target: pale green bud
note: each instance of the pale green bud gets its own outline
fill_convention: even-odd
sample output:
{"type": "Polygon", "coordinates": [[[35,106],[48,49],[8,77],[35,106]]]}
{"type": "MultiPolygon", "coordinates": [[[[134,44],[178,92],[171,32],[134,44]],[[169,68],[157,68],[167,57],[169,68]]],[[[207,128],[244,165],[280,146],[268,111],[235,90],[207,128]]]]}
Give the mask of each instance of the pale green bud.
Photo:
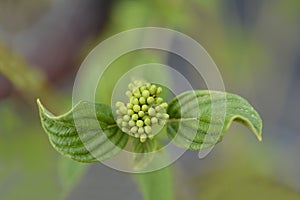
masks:
{"type": "Polygon", "coordinates": [[[140,110],[140,106],[138,105],[134,105],[133,108],[134,113],[135,112],[139,112],[140,110]]]}
{"type": "Polygon", "coordinates": [[[156,92],[156,88],[157,90],[156,85],[151,85],[150,89],[149,90],[151,95],[154,95],[156,92]]]}
{"type": "Polygon", "coordinates": [[[137,133],[138,129],[138,127],[136,126],[133,127],[129,130],[133,133],[137,133]]]}
{"type": "MultiPolygon", "coordinates": [[[[145,90],[146,90],[146,86],[141,86],[140,89],[141,93],[142,92],[145,90]]],[[[142,95],[143,95],[144,94],[142,94],[142,95]]]]}
{"type": "Polygon", "coordinates": [[[119,101],[117,102],[116,103],[116,107],[119,107],[124,106],[124,103],[119,101]]]}
{"type": "Polygon", "coordinates": [[[140,142],[142,142],[142,143],[146,141],[147,137],[146,134],[142,134],[140,137],[140,142]]]}
{"type": "Polygon", "coordinates": [[[135,122],[132,120],[131,119],[128,123],[128,125],[132,127],[135,126],[135,122]]]}
{"type": "Polygon", "coordinates": [[[123,121],[123,119],[122,118],[118,118],[117,120],[117,124],[121,125],[123,121]]]}
{"type": "Polygon", "coordinates": [[[163,110],[164,109],[160,106],[156,106],[155,109],[156,112],[159,112],[163,110]]]}
{"type": "Polygon", "coordinates": [[[125,106],[121,106],[123,107],[119,107],[121,108],[119,109],[122,114],[127,114],[127,108],[125,106]]]}
{"type": "Polygon", "coordinates": [[[168,105],[165,101],[164,104],[163,102],[160,106],[164,108],[165,109],[167,109],[168,105]]]}
{"type": "Polygon", "coordinates": [[[132,95],[132,93],[130,91],[126,91],[125,95],[126,93],[126,96],[131,97],[132,95]]]}
{"type": "Polygon", "coordinates": [[[127,111],[127,113],[130,117],[131,116],[134,114],[134,111],[130,109],[127,111]]]}
{"type": "Polygon", "coordinates": [[[135,98],[136,97],[131,96],[130,99],[130,103],[133,104],[133,102],[135,98]]]}
{"type": "Polygon", "coordinates": [[[146,112],[146,110],[147,112],[149,108],[148,105],[142,105],[142,111],[146,112]]]}
{"type": "Polygon", "coordinates": [[[139,101],[141,105],[142,104],[145,104],[146,102],[146,101],[145,97],[140,97],[139,101]]]}
{"type": "Polygon", "coordinates": [[[152,125],[153,124],[157,124],[158,123],[158,119],[156,117],[152,117],[151,120],[152,125]]]}
{"type": "Polygon", "coordinates": [[[120,110],[117,110],[116,113],[117,115],[121,115],[122,114],[120,110]]]}
{"type": "Polygon", "coordinates": [[[144,123],[142,120],[138,120],[136,123],[137,126],[139,127],[143,127],[144,123]]]}
{"type": "Polygon", "coordinates": [[[152,123],[151,122],[150,118],[146,117],[148,118],[144,119],[144,124],[148,126],[152,123]]]}
{"type": "Polygon", "coordinates": [[[141,93],[138,91],[133,94],[136,98],[140,98],[141,97],[141,93]]]}
{"type": "Polygon", "coordinates": [[[138,127],[138,132],[140,135],[144,133],[144,129],[145,128],[141,127],[139,129],[138,127]]]}
{"type": "Polygon", "coordinates": [[[156,99],[156,104],[161,104],[163,102],[163,98],[159,97],[156,99]]]}
{"type": "Polygon", "coordinates": [[[124,115],[123,118],[123,120],[128,122],[130,120],[130,116],[128,115],[124,115]]]}
{"type": "Polygon", "coordinates": [[[148,112],[150,116],[155,116],[156,114],[156,113],[155,109],[151,107],[152,108],[149,108],[148,112]]]}
{"type": "Polygon", "coordinates": [[[149,126],[145,126],[144,129],[147,134],[150,134],[152,130],[153,129],[149,126]]]}
{"type": "Polygon", "coordinates": [[[133,104],[129,103],[127,103],[127,107],[128,109],[132,109],[133,108],[133,104]]]}
{"type": "Polygon", "coordinates": [[[165,113],[163,113],[163,118],[165,119],[169,119],[169,115],[165,113]]]}
{"type": "Polygon", "coordinates": [[[133,90],[135,88],[134,84],[130,83],[129,82],[128,88],[129,90],[133,90]]]}
{"type": "Polygon", "coordinates": [[[137,133],[135,133],[134,137],[139,138],[140,135],[137,133]]]}
{"type": "Polygon", "coordinates": [[[162,88],[160,87],[158,87],[156,91],[157,96],[158,95],[162,92],[162,88]]]}
{"type": "Polygon", "coordinates": [[[150,93],[148,90],[144,90],[142,93],[142,95],[144,98],[148,98],[150,94],[150,93]]]}
{"type": "Polygon", "coordinates": [[[139,111],[138,113],[139,117],[143,117],[145,115],[144,111],[139,111]]]}
{"type": "Polygon", "coordinates": [[[142,82],[138,80],[136,80],[133,82],[134,84],[135,85],[138,87],[142,84],[142,82]]]}
{"type": "Polygon", "coordinates": [[[154,98],[153,97],[149,97],[147,98],[147,102],[150,106],[150,104],[154,103],[154,98]]]}
{"type": "Polygon", "coordinates": [[[132,116],[132,120],[136,121],[136,119],[137,121],[139,117],[138,114],[133,114],[132,116]]]}
{"type": "Polygon", "coordinates": [[[152,140],[154,137],[154,135],[152,134],[148,134],[148,138],[152,140]]]}
{"type": "Polygon", "coordinates": [[[138,105],[139,104],[139,100],[136,98],[135,97],[131,103],[135,105],[138,105]]]}
{"type": "Polygon", "coordinates": [[[123,121],[122,123],[122,127],[124,127],[128,126],[128,123],[123,121]]]}
{"type": "Polygon", "coordinates": [[[162,113],[156,113],[156,117],[158,118],[162,118],[163,114],[162,116],[162,113]]]}

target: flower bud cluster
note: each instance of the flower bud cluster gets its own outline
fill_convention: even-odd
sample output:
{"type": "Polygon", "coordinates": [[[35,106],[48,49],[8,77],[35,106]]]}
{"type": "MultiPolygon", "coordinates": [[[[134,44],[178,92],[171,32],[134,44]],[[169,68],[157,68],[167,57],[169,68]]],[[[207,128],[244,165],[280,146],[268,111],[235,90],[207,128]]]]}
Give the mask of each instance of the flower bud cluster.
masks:
{"type": "Polygon", "coordinates": [[[129,98],[129,103],[118,102],[116,103],[117,111],[117,124],[121,127],[122,131],[134,137],[139,138],[141,142],[146,142],[147,138],[151,139],[154,137],[153,126],[158,125],[163,126],[166,120],[170,117],[166,112],[168,105],[162,98],[158,96],[162,91],[162,88],[154,84],[146,83],[139,81],[135,81],[127,86],[129,90],[125,93],[129,98]]]}

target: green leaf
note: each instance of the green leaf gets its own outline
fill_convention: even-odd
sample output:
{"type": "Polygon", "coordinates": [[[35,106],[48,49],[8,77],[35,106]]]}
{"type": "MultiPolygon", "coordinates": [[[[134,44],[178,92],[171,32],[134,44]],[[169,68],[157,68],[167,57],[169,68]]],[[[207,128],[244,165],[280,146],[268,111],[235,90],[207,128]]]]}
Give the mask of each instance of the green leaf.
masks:
{"type": "Polygon", "coordinates": [[[65,114],[57,117],[52,114],[43,107],[39,100],[37,101],[39,108],[42,125],[45,131],[48,135],[51,143],[54,148],[63,155],[80,162],[98,162],[109,158],[117,154],[126,146],[128,139],[128,135],[122,132],[115,123],[110,107],[102,104],[95,104],[82,101],[75,106],[72,110],[65,114]]]}
{"type": "Polygon", "coordinates": [[[139,186],[143,196],[145,200],[171,200],[175,199],[174,197],[172,173],[171,167],[166,167],[166,168],[156,171],[148,173],[134,175],[135,178],[139,186]]]}
{"type": "Polygon", "coordinates": [[[261,142],[262,126],[262,121],[259,115],[249,103],[243,98],[237,95],[228,93],[213,91],[200,90],[198,91],[189,91],[181,94],[170,102],[167,112],[170,116],[167,126],[167,131],[168,135],[177,146],[194,150],[206,149],[211,147],[222,140],[225,133],[233,121],[236,121],[241,123],[248,127],[261,142]]]}
{"type": "Polygon", "coordinates": [[[144,142],[143,143],[138,139],[134,139],[133,145],[133,149],[134,153],[136,153],[134,157],[134,167],[137,169],[142,169],[148,165],[149,164],[150,164],[154,157],[154,154],[150,152],[154,152],[158,147],[157,140],[152,140],[148,139],[144,142]]]}

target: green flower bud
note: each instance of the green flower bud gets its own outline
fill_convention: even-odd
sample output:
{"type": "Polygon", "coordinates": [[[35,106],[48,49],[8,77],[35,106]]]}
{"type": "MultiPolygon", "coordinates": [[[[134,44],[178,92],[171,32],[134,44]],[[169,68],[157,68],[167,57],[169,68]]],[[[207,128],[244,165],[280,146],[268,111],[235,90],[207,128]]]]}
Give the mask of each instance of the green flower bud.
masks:
{"type": "Polygon", "coordinates": [[[142,104],[145,104],[146,102],[146,101],[145,97],[140,97],[139,101],[141,105],[142,104]]]}
{"type": "Polygon", "coordinates": [[[140,98],[141,97],[141,93],[138,91],[134,93],[134,95],[136,98],[140,98]]]}
{"type": "Polygon", "coordinates": [[[147,134],[150,134],[152,130],[153,129],[149,126],[145,126],[144,129],[147,134]]]}
{"type": "Polygon", "coordinates": [[[120,125],[122,124],[123,120],[122,118],[118,118],[117,120],[117,124],[120,125]]]}
{"type": "Polygon", "coordinates": [[[158,118],[162,118],[163,114],[162,116],[162,113],[156,113],[156,117],[158,118]]]}
{"type": "Polygon", "coordinates": [[[145,128],[141,127],[139,129],[138,127],[138,132],[140,135],[144,133],[144,129],[145,128]]]}
{"type": "Polygon", "coordinates": [[[135,112],[139,112],[140,110],[140,106],[138,105],[134,105],[133,108],[134,113],[135,112]]]}
{"type": "Polygon", "coordinates": [[[119,110],[117,110],[116,113],[118,115],[122,115],[121,111],[119,110]]]}
{"type": "Polygon", "coordinates": [[[131,97],[132,95],[132,93],[130,91],[126,91],[125,95],[126,93],[126,96],[131,97]]]}
{"type": "Polygon", "coordinates": [[[124,121],[122,123],[122,127],[124,127],[128,126],[128,123],[124,121]]]}
{"type": "Polygon", "coordinates": [[[127,111],[127,113],[130,117],[131,116],[134,114],[134,111],[130,109],[127,111]]]}
{"type": "Polygon", "coordinates": [[[142,93],[142,95],[144,98],[148,98],[150,94],[150,93],[148,90],[144,90],[142,93]]]}
{"type": "Polygon", "coordinates": [[[136,85],[138,87],[143,84],[142,83],[142,82],[138,80],[136,80],[133,82],[135,86],[136,85]]]}
{"type": "Polygon", "coordinates": [[[163,118],[165,119],[169,119],[169,115],[165,113],[163,113],[163,118]]]}
{"type": "Polygon", "coordinates": [[[158,119],[156,117],[152,117],[151,120],[152,125],[153,124],[157,124],[158,123],[158,119]]]}
{"type": "Polygon", "coordinates": [[[159,97],[156,99],[156,104],[161,104],[163,102],[163,98],[159,97]]]}
{"type": "Polygon", "coordinates": [[[156,95],[158,95],[162,92],[162,88],[160,87],[158,87],[156,91],[156,95]]]}
{"type": "Polygon", "coordinates": [[[144,111],[139,111],[138,113],[139,117],[143,117],[145,115],[144,111]]]}
{"type": "Polygon", "coordinates": [[[150,109],[149,107],[148,114],[151,116],[155,116],[156,114],[156,113],[155,109],[151,107],[150,109]]]}
{"type": "Polygon", "coordinates": [[[146,141],[147,137],[146,134],[142,134],[140,137],[140,142],[142,142],[142,143],[146,141]]]}
{"type": "Polygon", "coordinates": [[[163,102],[160,106],[164,108],[165,109],[167,109],[168,105],[165,101],[164,104],[163,102]]]}
{"type": "Polygon", "coordinates": [[[137,126],[139,127],[143,127],[144,123],[142,120],[138,120],[136,123],[137,126]]]}
{"type": "Polygon", "coordinates": [[[150,89],[149,90],[151,95],[157,94],[156,93],[156,88],[157,90],[156,85],[151,85],[150,89]]]}
{"type": "Polygon", "coordinates": [[[138,118],[138,114],[133,114],[132,116],[132,120],[137,121],[139,117],[138,118]]]}
{"type": "MultiPolygon", "coordinates": [[[[140,89],[141,93],[142,92],[147,89],[146,86],[141,86],[140,89]]],[[[142,95],[143,97],[143,94],[142,95]]]]}
{"type": "Polygon", "coordinates": [[[147,112],[149,108],[148,105],[142,105],[142,111],[146,112],[146,110],[147,112]]]}
{"type": "Polygon", "coordinates": [[[133,90],[135,88],[134,84],[130,83],[129,82],[128,88],[129,90],[133,90]]]}
{"type": "Polygon", "coordinates": [[[147,83],[146,86],[147,89],[150,89],[151,85],[150,83],[147,83]]]}
{"type": "Polygon", "coordinates": [[[136,126],[133,127],[129,130],[133,133],[137,133],[138,129],[138,127],[136,126]]]}
{"type": "Polygon", "coordinates": [[[121,106],[123,107],[119,107],[121,108],[119,109],[122,114],[127,114],[127,108],[125,106],[121,106]]]}
{"type": "Polygon", "coordinates": [[[128,122],[130,120],[130,116],[128,115],[124,115],[123,118],[124,121],[128,122]]]}
{"type": "Polygon", "coordinates": [[[154,135],[152,134],[148,134],[148,138],[152,140],[154,137],[154,135]]]}
{"type": "Polygon", "coordinates": [[[155,109],[156,112],[159,112],[163,110],[164,109],[160,106],[156,106],[155,109]]]}
{"type": "Polygon", "coordinates": [[[136,97],[131,96],[130,99],[130,103],[133,104],[133,102],[135,98],[136,97]]]}
{"type": "Polygon", "coordinates": [[[135,122],[132,120],[131,119],[128,123],[128,125],[132,127],[135,126],[135,122]]]}
{"type": "Polygon", "coordinates": [[[129,103],[127,103],[127,107],[128,109],[132,109],[133,108],[133,104],[129,103]]]}
{"type": "Polygon", "coordinates": [[[119,101],[117,102],[116,103],[116,107],[120,107],[124,105],[125,104],[119,101]]]}
{"type": "Polygon", "coordinates": [[[148,118],[150,117],[147,115],[143,116],[142,119],[143,121],[148,118]]]}
{"type": "Polygon", "coordinates": [[[150,96],[150,97],[147,98],[147,102],[150,106],[153,102],[154,104],[154,98],[150,96]]]}
{"type": "Polygon", "coordinates": [[[139,138],[141,136],[137,133],[135,133],[134,137],[139,138]]]}
{"type": "Polygon", "coordinates": [[[144,124],[148,126],[152,123],[151,122],[150,118],[146,117],[148,118],[144,119],[144,124]]]}
{"type": "Polygon", "coordinates": [[[138,105],[139,104],[139,100],[136,98],[135,97],[131,103],[135,105],[138,105]]]}

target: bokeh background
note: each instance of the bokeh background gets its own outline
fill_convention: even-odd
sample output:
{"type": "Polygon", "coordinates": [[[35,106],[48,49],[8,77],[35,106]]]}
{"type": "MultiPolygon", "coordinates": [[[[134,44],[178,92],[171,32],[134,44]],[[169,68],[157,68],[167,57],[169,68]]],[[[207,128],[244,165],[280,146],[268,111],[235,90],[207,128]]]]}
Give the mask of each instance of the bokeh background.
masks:
{"type": "MultiPolygon", "coordinates": [[[[166,27],[183,32],[198,41],[208,52],[216,63],[223,77],[227,92],[236,93],[247,98],[262,116],[264,125],[263,142],[258,142],[249,130],[238,124],[233,124],[223,141],[205,159],[199,160],[196,152],[187,151],[173,166],[176,200],[187,199],[232,199],[263,199],[300,199],[300,130],[299,126],[300,100],[300,1],[296,0],[166,0],[139,1],[127,0],[20,0],[16,1],[0,0],[0,199],[7,200],[30,199],[64,199],[73,200],[90,199],[142,199],[138,186],[129,174],[121,173],[99,164],[82,165],[61,157],[51,146],[40,124],[35,100],[38,96],[50,110],[57,114],[63,113],[70,109],[73,82],[77,71],[81,63],[90,50],[106,38],[122,31],[137,27],[152,26],[166,27]]],[[[193,74],[190,67],[183,61],[173,56],[159,52],[144,51],[130,54],[117,60],[111,70],[107,72],[102,82],[97,97],[97,101],[109,102],[109,95],[101,95],[111,91],[118,76],[135,65],[155,61],[168,64],[180,71],[200,89],[205,87],[193,74]]]]}

